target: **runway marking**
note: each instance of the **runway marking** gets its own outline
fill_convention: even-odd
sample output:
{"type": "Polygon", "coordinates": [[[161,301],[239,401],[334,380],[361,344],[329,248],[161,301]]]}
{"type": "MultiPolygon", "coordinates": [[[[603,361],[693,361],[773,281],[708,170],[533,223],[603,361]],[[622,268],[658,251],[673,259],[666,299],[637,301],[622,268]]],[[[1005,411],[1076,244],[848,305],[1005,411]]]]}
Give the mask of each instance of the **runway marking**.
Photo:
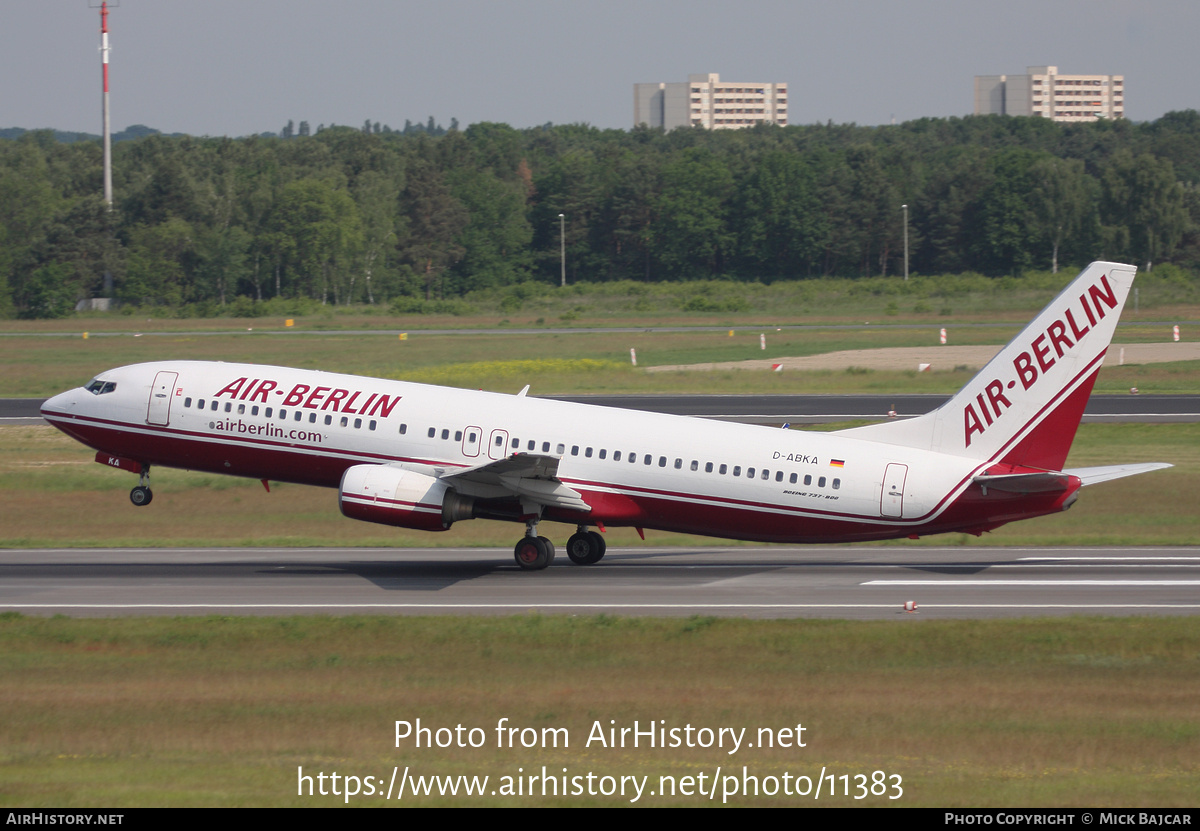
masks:
{"type": "Polygon", "coordinates": [[[881,580],[867,581],[859,585],[881,586],[963,586],[976,587],[999,586],[1037,586],[1052,587],[1075,586],[1120,586],[1127,587],[1150,586],[1200,586],[1200,580],[1015,580],[983,579],[981,580],[881,580]]]}
{"type": "MultiPolygon", "coordinates": [[[[902,603],[876,604],[849,603],[845,604],[724,604],[700,603],[660,604],[619,603],[581,603],[577,604],[555,603],[416,603],[272,604],[207,603],[203,604],[0,604],[5,609],[217,609],[310,609],[319,610],[342,609],[507,609],[531,611],[550,609],[709,609],[891,609],[902,612],[902,603]]],[[[1200,609],[1200,604],[1146,603],[1088,604],[1049,603],[1039,604],[971,604],[921,603],[920,609],[1200,609]]]]}
{"type": "Polygon", "coordinates": [[[1023,561],[1049,561],[1053,562],[1076,561],[1133,561],[1137,562],[1155,560],[1184,561],[1200,561],[1200,556],[1130,556],[1126,557],[1104,556],[1078,557],[1024,557],[1019,559],[1023,561]]]}

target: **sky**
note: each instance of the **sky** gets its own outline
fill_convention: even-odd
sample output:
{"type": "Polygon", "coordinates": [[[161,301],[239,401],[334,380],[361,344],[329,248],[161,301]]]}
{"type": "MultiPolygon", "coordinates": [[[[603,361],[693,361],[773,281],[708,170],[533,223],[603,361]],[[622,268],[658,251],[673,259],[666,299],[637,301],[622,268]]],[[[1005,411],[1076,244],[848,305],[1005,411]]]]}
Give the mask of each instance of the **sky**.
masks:
{"type": "MultiPolygon", "coordinates": [[[[870,125],[972,113],[974,75],[1024,74],[1027,66],[1056,65],[1062,73],[1124,74],[1128,118],[1151,121],[1172,110],[1200,109],[1200,3],[1196,0],[912,0],[737,0],[420,0],[122,0],[109,14],[112,129],[140,123],[170,133],[237,136],[281,130],[289,120],[360,126],[368,119],[401,128],[405,121],[503,122],[519,128],[554,122],[624,129],[632,128],[634,83],[686,81],[688,73],[719,73],[722,81],[787,82],[790,124],[851,123],[870,125]]],[[[101,132],[101,67],[98,0],[5,0],[0,6],[0,126],[101,132]]]]}

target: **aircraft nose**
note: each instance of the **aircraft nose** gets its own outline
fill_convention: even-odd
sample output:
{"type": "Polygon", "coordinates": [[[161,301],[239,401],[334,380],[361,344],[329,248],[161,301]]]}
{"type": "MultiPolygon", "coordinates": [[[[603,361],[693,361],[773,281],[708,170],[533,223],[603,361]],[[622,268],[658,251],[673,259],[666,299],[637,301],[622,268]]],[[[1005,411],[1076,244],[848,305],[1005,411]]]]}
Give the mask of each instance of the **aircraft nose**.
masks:
{"type": "Polygon", "coordinates": [[[77,398],[78,390],[71,390],[51,397],[42,403],[40,410],[43,417],[70,414],[74,409],[77,402],[77,398]]]}

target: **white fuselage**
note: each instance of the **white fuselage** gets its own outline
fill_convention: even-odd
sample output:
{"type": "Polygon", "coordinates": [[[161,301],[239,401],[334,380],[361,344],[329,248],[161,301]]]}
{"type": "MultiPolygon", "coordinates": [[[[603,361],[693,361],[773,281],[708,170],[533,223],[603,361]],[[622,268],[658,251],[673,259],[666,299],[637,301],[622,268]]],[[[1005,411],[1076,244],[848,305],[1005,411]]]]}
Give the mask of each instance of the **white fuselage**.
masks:
{"type": "Polygon", "coordinates": [[[631,525],[745,539],[798,542],[895,537],[986,524],[986,517],[962,516],[951,508],[986,462],[900,446],[816,432],[787,430],[282,367],[204,362],[158,362],[118,368],[96,377],[113,388],[96,394],[81,387],[48,400],[43,413],[52,423],[102,452],[143,463],[334,487],[347,467],[362,464],[390,464],[435,476],[516,454],[533,453],[559,457],[558,479],[581,494],[592,510],[586,515],[549,507],[546,517],[585,524],[631,525]]]}

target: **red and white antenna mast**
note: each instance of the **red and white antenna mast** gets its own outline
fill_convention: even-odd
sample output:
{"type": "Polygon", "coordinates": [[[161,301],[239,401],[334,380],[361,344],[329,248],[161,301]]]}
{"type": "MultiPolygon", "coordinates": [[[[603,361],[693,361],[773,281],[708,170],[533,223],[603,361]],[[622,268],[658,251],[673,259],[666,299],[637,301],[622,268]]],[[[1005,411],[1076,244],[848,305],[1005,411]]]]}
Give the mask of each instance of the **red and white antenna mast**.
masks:
{"type": "MultiPolygon", "coordinates": [[[[104,199],[111,209],[113,199],[111,156],[111,138],[109,104],[109,78],[108,71],[109,61],[108,18],[110,2],[106,1],[99,4],[101,21],[101,44],[100,49],[102,60],[103,92],[102,105],[104,199]]],[[[111,4],[114,8],[119,7],[119,0],[114,0],[111,4]]],[[[95,8],[95,3],[89,2],[89,6],[95,8]]]]}

